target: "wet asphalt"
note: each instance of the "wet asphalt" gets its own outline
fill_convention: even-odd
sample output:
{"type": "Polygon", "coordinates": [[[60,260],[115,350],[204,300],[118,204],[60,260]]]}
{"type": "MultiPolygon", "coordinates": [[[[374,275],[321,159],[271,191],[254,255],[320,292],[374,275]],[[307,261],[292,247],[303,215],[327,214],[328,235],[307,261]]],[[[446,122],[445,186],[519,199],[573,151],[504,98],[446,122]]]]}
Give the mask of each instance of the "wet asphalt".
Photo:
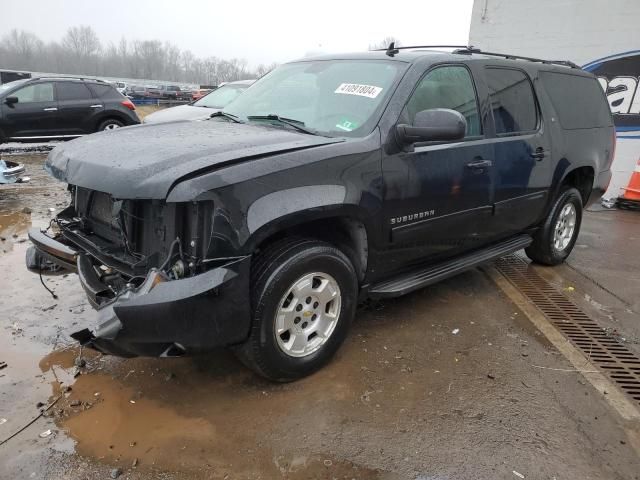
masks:
{"type": "MultiPolygon", "coordinates": [[[[481,270],[475,270],[403,298],[360,307],[348,341],[328,367],[306,379],[286,385],[269,384],[245,369],[225,350],[189,359],[119,359],[83,351],[84,367],[73,365],[80,352],[67,334],[91,324],[95,317],[73,274],[44,275],[44,280],[59,298],[55,299],[41,286],[38,275],[25,270],[26,230],[31,224],[43,227],[68,200],[64,186],[51,181],[41,169],[44,155],[11,157],[26,164],[32,183],[0,187],[0,361],[8,365],[0,371],[0,443],[37,417],[34,423],[0,446],[0,479],[79,479],[109,478],[224,479],[318,478],[337,479],[640,479],[640,458],[627,437],[623,422],[599,393],[558,353],[481,270]],[[40,410],[55,402],[39,419],[40,410]]],[[[636,253],[640,231],[640,212],[588,211],[574,254],[565,266],[536,269],[628,347],[639,353],[640,259],[636,253]]]]}

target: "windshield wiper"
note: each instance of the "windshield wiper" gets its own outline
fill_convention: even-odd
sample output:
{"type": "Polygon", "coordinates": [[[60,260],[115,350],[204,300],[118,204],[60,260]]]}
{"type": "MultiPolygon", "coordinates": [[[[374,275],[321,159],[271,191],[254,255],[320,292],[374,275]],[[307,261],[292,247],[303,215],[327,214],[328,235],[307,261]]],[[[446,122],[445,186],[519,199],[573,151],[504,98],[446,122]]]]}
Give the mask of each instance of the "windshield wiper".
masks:
{"type": "Polygon", "coordinates": [[[222,111],[216,111],[218,112],[213,112],[210,116],[210,118],[219,117],[223,117],[231,120],[235,122],[236,123],[245,123],[240,120],[235,115],[222,111]]]}
{"type": "Polygon", "coordinates": [[[247,116],[247,120],[273,120],[292,127],[299,131],[307,134],[319,136],[318,133],[304,127],[304,122],[298,120],[282,117],[278,115],[274,114],[270,114],[266,115],[253,115],[247,116]]]}

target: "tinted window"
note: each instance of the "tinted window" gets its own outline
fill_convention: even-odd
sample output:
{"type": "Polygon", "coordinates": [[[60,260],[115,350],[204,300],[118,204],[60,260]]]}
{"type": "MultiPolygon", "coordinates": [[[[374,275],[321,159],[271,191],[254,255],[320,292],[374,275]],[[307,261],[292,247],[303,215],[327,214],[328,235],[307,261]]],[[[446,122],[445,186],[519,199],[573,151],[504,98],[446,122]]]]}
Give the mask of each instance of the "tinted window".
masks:
{"type": "Polygon", "coordinates": [[[537,108],[531,82],[525,73],[519,70],[492,68],[486,69],[486,75],[490,98],[497,134],[513,134],[535,130],[537,126],[537,108]]]}
{"type": "MultiPolygon", "coordinates": [[[[102,98],[120,98],[121,94],[112,86],[104,84],[99,84],[89,83],[88,86],[93,92],[95,96],[102,98]]],[[[140,87],[136,87],[136,88],[144,90],[144,89],[140,87]]]]}
{"type": "Polygon", "coordinates": [[[92,98],[91,93],[88,88],[84,83],[76,82],[57,82],[57,95],[59,101],[68,100],[83,100],[92,98]]]}
{"type": "Polygon", "coordinates": [[[608,103],[601,87],[595,78],[559,73],[541,72],[540,76],[545,89],[550,96],[562,127],[568,129],[596,128],[612,125],[612,119],[608,103]]]}
{"type": "Polygon", "coordinates": [[[469,71],[463,66],[444,66],[431,71],[421,80],[406,106],[406,112],[409,118],[409,122],[413,123],[416,113],[423,110],[438,108],[452,109],[459,112],[466,118],[467,124],[466,136],[476,136],[482,133],[479,117],[475,89],[469,71]]]}
{"type": "Polygon", "coordinates": [[[46,102],[50,102],[54,101],[53,83],[40,83],[27,86],[12,93],[11,96],[17,97],[20,103],[46,102]]]}

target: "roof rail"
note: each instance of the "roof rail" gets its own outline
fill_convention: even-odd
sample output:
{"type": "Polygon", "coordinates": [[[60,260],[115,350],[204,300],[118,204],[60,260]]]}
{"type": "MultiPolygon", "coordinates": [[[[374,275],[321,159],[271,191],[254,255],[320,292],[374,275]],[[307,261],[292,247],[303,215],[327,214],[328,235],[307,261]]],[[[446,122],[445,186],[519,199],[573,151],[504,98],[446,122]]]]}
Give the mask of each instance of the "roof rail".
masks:
{"type": "Polygon", "coordinates": [[[572,68],[580,69],[581,67],[573,62],[565,60],[547,60],[531,57],[509,54],[483,51],[479,49],[470,46],[456,50],[451,53],[460,54],[473,54],[475,53],[483,55],[501,57],[507,59],[511,59],[522,60],[546,64],[549,64],[565,66],[572,68]]]}
{"type": "Polygon", "coordinates": [[[452,53],[457,54],[479,54],[500,57],[507,59],[513,59],[522,60],[547,64],[566,66],[572,68],[580,69],[580,66],[570,61],[562,60],[547,60],[530,57],[508,54],[484,51],[469,45],[431,45],[409,46],[396,47],[395,42],[391,42],[387,48],[377,49],[374,51],[385,51],[387,55],[392,57],[401,50],[405,50],[425,48],[456,48],[452,53]]]}
{"type": "Polygon", "coordinates": [[[464,49],[473,48],[466,45],[430,45],[408,46],[395,46],[395,42],[391,42],[387,48],[376,49],[372,51],[385,51],[388,56],[393,56],[401,50],[409,49],[428,48],[451,48],[464,49]]]}
{"type": "Polygon", "coordinates": [[[29,80],[53,79],[66,79],[86,81],[86,80],[91,81],[95,81],[105,83],[109,83],[102,79],[95,78],[91,78],[69,75],[44,75],[30,78],[29,80]]]}

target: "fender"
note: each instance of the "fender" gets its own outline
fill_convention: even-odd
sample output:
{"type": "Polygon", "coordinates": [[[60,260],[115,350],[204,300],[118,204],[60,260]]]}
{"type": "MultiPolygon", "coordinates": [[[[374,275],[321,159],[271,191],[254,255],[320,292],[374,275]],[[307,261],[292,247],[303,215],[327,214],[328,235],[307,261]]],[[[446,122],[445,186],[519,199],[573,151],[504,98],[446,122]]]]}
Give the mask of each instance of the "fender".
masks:
{"type": "MultiPolygon", "coordinates": [[[[338,221],[345,221],[345,227],[351,229],[354,222],[361,224],[364,228],[363,234],[355,236],[365,238],[365,249],[367,244],[366,239],[371,239],[376,237],[373,224],[361,207],[351,204],[337,204],[331,205],[327,204],[318,207],[302,209],[297,209],[263,224],[247,238],[242,247],[242,251],[248,254],[252,253],[261,243],[271,236],[284,230],[289,230],[319,221],[334,219],[338,221]]],[[[361,243],[359,238],[355,238],[356,242],[361,243]]]]}

